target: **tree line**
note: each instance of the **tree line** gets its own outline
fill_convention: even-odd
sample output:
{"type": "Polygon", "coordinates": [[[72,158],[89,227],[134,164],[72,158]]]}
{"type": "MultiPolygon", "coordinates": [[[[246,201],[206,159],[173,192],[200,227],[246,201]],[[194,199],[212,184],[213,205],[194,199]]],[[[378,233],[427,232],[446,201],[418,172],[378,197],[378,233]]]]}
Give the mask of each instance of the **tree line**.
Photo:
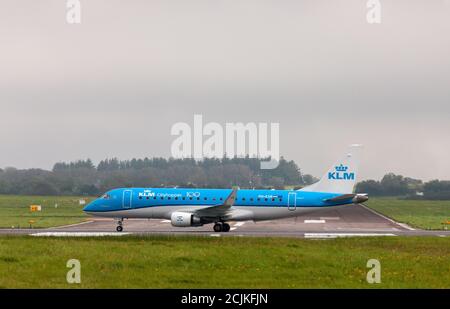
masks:
{"type": "MultiPolygon", "coordinates": [[[[62,162],[56,163],[51,171],[40,169],[28,169],[22,170],[14,168],[0,169],[0,194],[35,195],[76,195],[97,196],[113,188],[126,187],[187,187],[210,188],[230,188],[237,185],[242,188],[271,189],[299,188],[318,181],[315,177],[307,174],[302,174],[301,170],[295,162],[280,158],[278,168],[271,170],[260,170],[261,159],[251,158],[224,158],[220,159],[206,159],[202,160],[184,159],[146,158],[142,159],[120,160],[116,158],[102,160],[96,166],[90,159],[71,162],[62,162]]],[[[399,196],[411,198],[445,200],[450,199],[450,181],[442,181],[436,180],[425,182],[420,180],[389,173],[379,181],[373,180],[362,181],[357,184],[356,193],[367,193],[371,196],[399,196]]]]}
{"type": "Polygon", "coordinates": [[[390,173],[384,176],[380,181],[370,180],[363,181],[358,183],[356,188],[357,192],[363,193],[367,193],[371,196],[400,196],[413,199],[444,200],[450,200],[450,181],[433,180],[425,183],[424,181],[390,173]]]}
{"type": "Polygon", "coordinates": [[[37,195],[98,195],[113,188],[124,187],[176,187],[229,188],[236,186],[243,188],[272,188],[281,189],[287,186],[300,186],[309,184],[317,180],[310,175],[302,175],[301,170],[294,161],[288,161],[281,157],[277,169],[267,170],[260,170],[261,159],[248,158],[238,158],[206,159],[200,161],[192,159],[180,159],[150,158],[126,160],[119,160],[115,158],[102,160],[97,166],[90,159],[71,162],[62,162],[56,163],[51,171],[36,169],[21,170],[13,168],[0,169],[0,194],[37,195]]]}

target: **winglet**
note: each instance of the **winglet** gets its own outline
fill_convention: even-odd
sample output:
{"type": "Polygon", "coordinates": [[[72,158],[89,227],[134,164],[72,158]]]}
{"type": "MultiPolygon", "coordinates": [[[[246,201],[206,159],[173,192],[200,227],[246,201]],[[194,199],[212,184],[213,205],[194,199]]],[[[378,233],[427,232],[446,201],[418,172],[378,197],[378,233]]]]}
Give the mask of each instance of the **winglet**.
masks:
{"type": "Polygon", "coordinates": [[[222,204],[220,204],[206,208],[200,209],[194,212],[200,216],[207,217],[213,217],[217,218],[225,216],[233,205],[234,205],[237,198],[237,195],[238,187],[233,187],[233,189],[231,193],[225,200],[222,204]]]}
{"type": "Polygon", "coordinates": [[[223,206],[227,206],[229,207],[233,206],[236,200],[237,195],[238,187],[233,187],[233,189],[231,193],[224,202],[223,205],[223,206]]]}

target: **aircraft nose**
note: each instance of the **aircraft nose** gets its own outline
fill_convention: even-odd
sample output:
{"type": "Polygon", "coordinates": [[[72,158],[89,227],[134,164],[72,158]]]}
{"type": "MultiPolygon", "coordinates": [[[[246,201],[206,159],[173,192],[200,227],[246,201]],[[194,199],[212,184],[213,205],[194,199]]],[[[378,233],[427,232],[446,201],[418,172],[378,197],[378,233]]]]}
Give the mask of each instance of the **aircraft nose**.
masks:
{"type": "Polygon", "coordinates": [[[96,206],[97,202],[96,200],[94,201],[93,201],[84,207],[83,211],[88,213],[90,212],[94,212],[96,210],[96,206]]]}

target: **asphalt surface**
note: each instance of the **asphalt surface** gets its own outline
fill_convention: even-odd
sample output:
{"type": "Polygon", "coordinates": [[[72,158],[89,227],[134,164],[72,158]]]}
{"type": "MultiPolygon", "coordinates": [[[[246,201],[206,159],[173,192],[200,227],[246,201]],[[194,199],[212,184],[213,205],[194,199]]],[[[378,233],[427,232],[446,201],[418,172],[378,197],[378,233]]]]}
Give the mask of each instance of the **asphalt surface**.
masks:
{"type": "Polygon", "coordinates": [[[353,205],[341,208],[331,208],[318,210],[311,215],[279,220],[255,222],[230,222],[231,228],[230,233],[213,233],[212,224],[201,227],[187,228],[173,228],[168,220],[146,219],[132,219],[124,221],[124,232],[120,233],[115,232],[116,222],[111,219],[92,218],[92,221],[65,227],[46,229],[0,229],[0,234],[27,234],[37,236],[116,236],[133,234],[138,235],[174,235],[229,236],[271,236],[317,238],[328,238],[358,236],[428,236],[450,237],[450,231],[428,231],[413,229],[403,224],[398,223],[371,210],[362,205],[353,205]]]}

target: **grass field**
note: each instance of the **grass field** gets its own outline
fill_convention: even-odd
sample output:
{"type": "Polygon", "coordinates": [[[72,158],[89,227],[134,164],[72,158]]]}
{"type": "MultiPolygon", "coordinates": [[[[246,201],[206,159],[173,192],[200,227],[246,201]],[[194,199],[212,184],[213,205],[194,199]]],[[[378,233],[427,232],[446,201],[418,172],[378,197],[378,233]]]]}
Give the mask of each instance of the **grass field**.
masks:
{"type": "Polygon", "coordinates": [[[292,239],[286,238],[260,238],[146,237],[96,238],[76,239],[34,238],[27,236],[0,237],[0,288],[420,288],[450,288],[450,238],[427,237],[421,238],[386,237],[382,238],[358,238],[323,240],[292,239]],[[81,264],[81,285],[69,285],[66,281],[66,264],[69,259],[78,259],[81,264]],[[378,259],[381,264],[381,284],[367,284],[366,277],[369,270],[366,266],[368,259],[378,259]]]}
{"type": "Polygon", "coordinates": [[[411,226],[423,229],[443,229],[444,227],[443,222],[450,220],[450,201],[433,201],[411,200],[405,200],[393,198],[372,198],[365,204],[369,207],[399,222],[406,223],[411,226]]]}
{"type": "MultiPolygon", "coordinates": [[[[16,196],[0,195],[0,228],[30,228],[30,220],[34,220],[33,228],[40,228],[65,225],[82,222],[88,218],[82,211],[83,206],[79,205],[80,198],[76,197],[59,197],[55,196],[51,197],[33,196],[16,196]],[[30,212],[29,206],[34,204],[42,206],[42,212],[30,212]],[[58,205],[56,209],[55,204],[58,205]]],[[[89,202],[91,198],[82,198],[89,202]]]]}

